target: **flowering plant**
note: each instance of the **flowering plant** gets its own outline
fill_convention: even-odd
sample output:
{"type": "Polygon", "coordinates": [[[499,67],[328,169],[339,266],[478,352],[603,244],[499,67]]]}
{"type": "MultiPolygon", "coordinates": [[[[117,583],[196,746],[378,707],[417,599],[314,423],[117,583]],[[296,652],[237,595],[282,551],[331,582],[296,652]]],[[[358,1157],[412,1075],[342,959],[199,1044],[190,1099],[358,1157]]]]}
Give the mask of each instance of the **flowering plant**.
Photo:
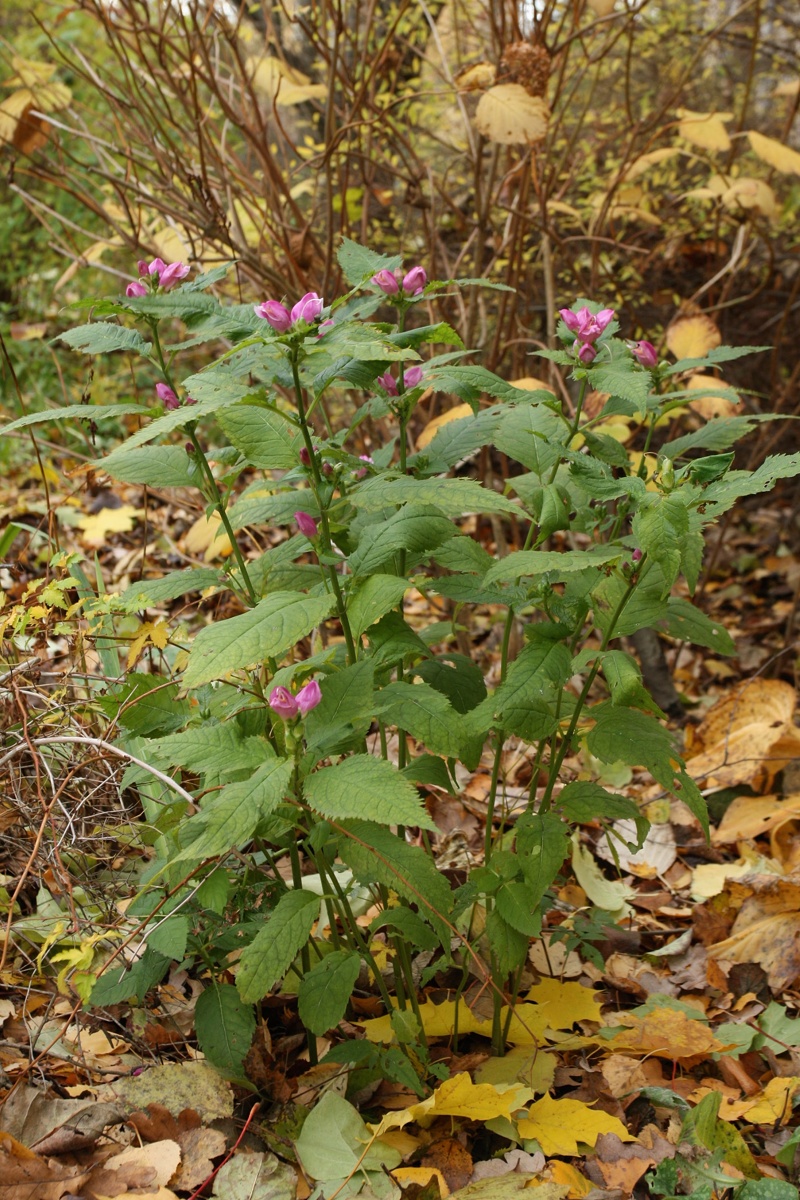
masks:
{"type": "MultiPolygon", "coordinates": [[[[665,416],[684,402],[683,375],[742,353],[718,348],[705,361],[660,362],[652,342],[621,340],[615,312],[585,299],[561,310],[563,347],[541,351],[566,374],[575,399],[563,401],[545,387],[527,391],[462,358],[465,349],[448,323],[407,324],[408,313],[422,314],[442,286],[424,272],[346,242],[339,255],[350,289],[328,305],[310,291],[289,308],[277,299],[230,309],[203,293],[222,273],[179,285],[187,273],[154,260],[139,270],[150,291],[130,290],[98,320],[62,337],[75,351],[138,353],[154,376],[163,411],[117,404],[141,417],[141,427],[97,465],[132,484],[195,486],[225,527],[233,552],[227,568],[197,567],[134,584],[119,598],[97,603],[98,621],[112,612],[151,614],[178,597],[229,592],[236,615],[206,623],[188,645],[175,627],[171,688],[193,698],[167,730],[135,720],[138,702],[165,681],[141,675],[121,735],[135,740],[136,757],[164,772],[190,771],[200,799],[153,812],[155,835],[139,905],[184,905],[212,930],[195,890],[221,878],[234,889],[244,856],[264,879],[265,910],[251,913],[232,961],[220,938],[221,969],[236,972],[236,991],[226,992],[226,1021],[253,1022],[253,1006],[280,982],[297,957],[299,1004],[313,1058],[319,1036],[343,1018],[363,965],[389,1013],[395,1010],[372,946],[355,919],[339,871],[372,890],[374,929],[394,953],[404,1025],[396,1058],[380,1058],[381,1070],[417,1087],[428,1069],[413,956],[421,947],[458,990],[470,969],[483,974],[494,998],[493,1040],[501,1052],[530,939],[538,935],[552,884],[576,852],[576,827],[597,822],[620,838],[643,837],[648,825],[635,797],[612,791],[602,782],[602,763],[644,767],[664,792],[680,798],[707,830],[706,806],[624,640],[644,628],[730,654],[731,637],[690,602],[701,568],[704,528],[744,495],[800,470],[800,455],[776,455],[755,473],[731,470],[733,444],[754,418],[723,420],[662,442],[654,474],[611,434],[607,418],[624,416],[648,453],[665,416]],[[462,889],[453,890],[429,851],[438,833],[429,796],[456,793],[459,779],[483,763],[490,780],[483,854],[462,889]],[[199,318],[229,345],[200,370],[184,378],[179,353],[165,350],[165,323],[199,318]],[[511,742],[530,762],[529,800],[510,826],[503,785],[504,748],[511,742]],[[454,395],[471,409],[415,443],[411,434],[421,396],[454,395]],[[500,627],[500,662],[489,670],[478,646],[468,655],[471,614],[488,611],[500,627]],[[307,863],[320,881],[335,951],[311,957],[320,899],[303,888],[307,863]],[[503,492],[475,477],[470,458],[483,447],[504,454],[510,465],[503,492]],[[476,537],[470,514],[490,515],[513,548],[497,555],[476,537]],[[395,324],[357,316],[364,296],[395,308],[395,324]],[[431,621],[406,608],[408,593],[428,598],[431,621]],[[601,411],[583,412],[589,391],[607,396],[601,411]],[[269,549],[244,535],[270,529],[269,549]],[[160,293],[174,288],[167,317],[160,293]]],[[[150,984],[169,963],[153,945],[131,970],[112,968],[94,986],[93,1003],[110,1003],[150,984]]],[[[198,1026],[201,1047],[212,1058],[220,1042],[198,1026]]],[[[226,1070],[241,1074],[241,1058],[229,1049],[226,1070]]]]}

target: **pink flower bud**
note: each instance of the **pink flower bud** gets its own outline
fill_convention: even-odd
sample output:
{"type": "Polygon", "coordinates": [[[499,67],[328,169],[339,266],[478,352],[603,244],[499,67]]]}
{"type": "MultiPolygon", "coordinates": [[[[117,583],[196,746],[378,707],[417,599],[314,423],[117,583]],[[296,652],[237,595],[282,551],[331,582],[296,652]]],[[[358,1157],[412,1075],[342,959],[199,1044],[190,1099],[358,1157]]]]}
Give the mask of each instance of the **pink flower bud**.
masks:
{"type": "Polygon", "coordinates": [[[138,260],[137,265],[137,270],[140,277],[149,276],[150,272],[150,268],[148,263],[144,260],[138,260]]]}
{"type": "Polygon", "coordinates": [[[324,305],[324,301],[314,292],[308,292],[292,307],[290,316],[293,323],[301,321],[311,324],[321,316],[324,305]]]}
{"type": "Polygon", "coordinates": [[[147,271],[148,275],[156,275],[160,278],[161,272],[165,270],[166,266],[165,262],[159,257],[155,257],[147,266],[147,271]]]}
{"type": "Polygon", "coordinates": [[[301,463],[305,466],[310,466],[311,461],[311,457],[308,450],[306,446],[302,446],[299,452],[299,458],[301,463]]]}
{"type": "Polygon", "coordinates": [[[133,298],[144,296],[147,294],[147,289],[145,285],[139,281],[133,281],[126,286],[126,297],[133,298]]]}
{"type": "Polygon", "coordinates": [[[387,295],[397,295],[400,289],[395,274],[387,269],[382,269],[371,277],[371,282],[376,285],[387,295]]]}
{"type": "Polygon", "coordinates": [[[321,322],[318,328],[317,337],[319,338],[323,337],[328,330],[334,326],[335,322],[331,319],[327,319],[321,322]]]}
{"type": "Polygon", "coordinates": [[[359,455],[360,460],[370,464],[374,464],[374,461],[372,457],[368,455],[359,455]]]}
{"type": "Polygon", "coordinates": [[[268,701],[270,708],[285,720],[291,719],[297,716],[300,710],[297,701],[286,688],[278,686],[271,693],[268,701]]]}
{"type": "Polygon", "coordinates": [[[191,441],[187,441],[185,444],[185,451],[189,456],[193,456],[195,452],[195,447],[191,441]]]}
{"type": "Polygon", "coordinates": [[[318,527],[316,522],[313,517],[302,511],[294,512],[294,518],[298,528],[301,533],[308,538],[315,538],[318,534],[318,527]]]}
{"type": "Polygon", "coordinates": [[[382,375],[377,377],[376,381],[388,395],[394,397],[398,396],[398,389],[396,381],[388,370],[382,375]]]}
{"type": "Polygon", "coordinates": [[[596,358],[597,352],[594,346],[590,343],[585,343],[581,344],[576,340],[573,347],[573,351],[577,351],[577,357],[584,365],[588,365],[596,358]]]}
{"type": "Polygon", "coordinates": [[[190,267],[180,262],[175,262],[164,267],[159,274],[159,286],[166,291],[171,289],[176,283],[187,276],[190,272],[190,267]]]}
{"type": "Polygon", "coordinates": [[[188,396],[184,402],[185,406],[193,406],[197,404],[197,399],[188,396]]]}
{"type": "Polygon", "coordinates": [[[301,713],[305,716],[308,712],[319,704],[322,699],[322,696],[319,684],[314,679],[305,684],[296,695],[296,703],[301,713]]]}
{"type": "Polygon", "coordinates": [[[163,382],[156,383],[156,392],[159,398],[164,404],[166,410],[177,410],[180,406],[180,401],[172,388],[167,384],[163,382]]]}
{"type": "Polygon", "coordinates": [[[326,461],[327,462],[323,462],[321,469],[323,475],[327,478],[331,478],[334,473],[334,468],[331,463],[326,461]]]}
{"type": "Polygon", "coordinates": [[[288,309],[278,301],[268,300],[259,305],[254,307],[256,315],[266,320],[276,332],[280,334],[284,333],[291,327],[292,319],[288,309]]]}
{"type": "Polygon", "coordinates": [[[650,341],[642,340],[631,346],[633,355],[642,366],[649,369],[654,368],[657,364],[658,359],[657,352],[654,346],[650,341]]]}
{"type": "Polygon", "coordinates": [[[422,266],[418,265],[409,270],[404,277],[402,283],[403,290],[410,295],[416,295],[421,294],[427,282],[427,274],[422,266]]]}
{"type": "Polygon", "coordinates": [[[424,372],[423,367],[415,365],[410,367],[404,371],[403,379],[405,388],[412,388],[418,385],[422,379],[424,372]]]}
{"type": "Polygon", "coordinates": [[[642,557],[642,552],[641,548],[635,548],[632,554],[632,560],[635,562],[639,562],[642,557]]]}

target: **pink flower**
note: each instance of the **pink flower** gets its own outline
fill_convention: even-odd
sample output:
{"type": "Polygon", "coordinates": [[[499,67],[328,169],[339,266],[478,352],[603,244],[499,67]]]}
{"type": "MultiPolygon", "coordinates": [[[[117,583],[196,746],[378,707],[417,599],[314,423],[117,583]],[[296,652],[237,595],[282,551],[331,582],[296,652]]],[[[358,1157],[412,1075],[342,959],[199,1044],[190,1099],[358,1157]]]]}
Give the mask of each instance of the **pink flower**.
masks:
{"type": "Polygon", "coordinates": [[[560,314],[571,333],[576,335],[577,340],[584,343],[592,343],[596,341],[613,319],[615,314],[613,309],[604,309],[595,314],[591,313],[587,306],[575,311],[568,309],[560,309],[560,314]]]}
{"type": "Polygon", "coordinates": [[[254,307],[256,315],[266,320],[277,333],[284,333],[292,326],[292,317],[286,307],[280,302],[273,300],[268,300],[259,305],[254,307]]]}
{"type": "Polygon", "coordinates": [[[166,264],[160,257],[156,257],[148,264],[146,273],[151,276],[155,274],[160,278],[161,272],[166,269],[166,264]]]}
{"type": "Polygon", "coordinates": [[[387,295],[397,295],[400,289],[395,274],[387,269],[382,269],[371,277],[371,282],[375,284],[387,295]]]}
{"type": "Polygon", "coordinates": [[[180,262],[175,262],[163,267],[159,273],[159,286],[166,291],[171,289],[175,284],[187,276],[190,272],[190,267],[180,262]]]}
{"type": "Polygon", "coordinates": [[[180,406],[180,401],[172,388],[167,384],[163,382],[156,383],[156,392],[159,398],[164,404],[166,410],[177,410],[180,406]]]}
{"type": "Polygon", "coordinates": [[[573,345],[573,352],[577,353],[578,359],[585,365],[589,364],[597,357],[597,349],[589,342],[581,344],[577,339],[573,345]]]}
{"type": "Polygon", "coordinates": [[[409,270],[404,277],[402,283],[403,290],[410,295],[416,295],[421,294],[427,282],[427,274],[422,266],[418,265],[409,270]]]}
{"type": "Polygon", "coordinates": [[[318,534],[318,527],[316,522],[313,517],[302,511],[294,512],[294,518],[298,528],[301,533],[308,538],[315,538],[318,534]]]}
{"type": "Polygon", "coordinates": [[[293,323],[301,321],[311,324],[321,316],[325,301],[314,292],[308,292],[292,307],[290,315],[293,323]]]}
{"type": "Polygon", "coordinates": [[[314,679],[305,684],[296,695],[296,703],[302,715],[305,716],[308,712],[319,704],[322,699],[321,691],[318,683],[314,679]]]}
{"type": "Polygon", "coordinates": [[[302,446],[299,452],[299,458],[301,463],[305,466],[310,466],[311,462],[311,457],[308,450],[306,446],[302,446]]]}
{"type": "Polygon", "coordinates": [[[423,367],[415,365],[405,370],[403,378],[405,388],[412,388],[419,384],[423,376],[424,372],[423,367]]]}
{"type": "Polygon", "coordinates": [[[374,464],[374,461],[372,457],[368,455],[359,455],[359,459],[364,462],[371,464],[374,464]]]}
{"type": "Polygon", "coordinates": [[[297,716],[300,710],[297,701],[285,687],[278,686],[270,694],[268,702],[273,711],[279,715],[285,720],[289,720],[297,716]]]}
{"type": "Polygon", "coordinates": [[[646,340],[642,340],[631,345],[632,354],[642,366],[646,368],[651,369],[657,365],[658,357],[656,349],[652,343],[646,340]]]}
{"type": "Polygon", "coordinates": [[[396,381],[388,370],[382,375],[377,377],[376,381],[383,389],[387,394],[394,397],[398,396],[398,389],[396,381]]]}
{"type": "Polygon", "coordinates": [[[642,558],[642,550],[639,548],[635,548],[632,554],[632,560],[635,562],[639,562],[642,558]]]}
{"type": "Polygon", "coordinates": [[[130,298],[145,296],[147,293],[147,289],[145,285],[139,281],[133,281],[126,286],[126,296],[130,298]]]}
{"type": "Polygon", "coordinates": [[[321,322],[318,328],[317,338],[323,337],[328,330],[334,326],[335,322],[330,318],[321,322]]]}
{"type": "Polygon", "coordinates": [[[139,260],[137,263],[137,270],[140,277],[145,277],[150,275],[150,265],[144,260],[139,260]]]}

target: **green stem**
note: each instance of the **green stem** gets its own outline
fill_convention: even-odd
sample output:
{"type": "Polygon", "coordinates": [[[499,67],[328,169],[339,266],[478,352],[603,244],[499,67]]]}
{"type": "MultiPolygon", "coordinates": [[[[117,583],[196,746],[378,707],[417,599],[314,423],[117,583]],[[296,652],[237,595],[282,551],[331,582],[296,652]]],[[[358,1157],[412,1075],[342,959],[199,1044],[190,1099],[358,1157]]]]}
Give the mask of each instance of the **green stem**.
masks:
{"type": "MultiPolygon", "coordinates": [[[[334,555],[327,510],[321,499],[323,483],[308,423],[304,397],[304,391],[300,377],[297,356],[297,348],[293,348],[290,357],[292,373],[301,431],[309,458],[312,478],[312,487],[319,509],[323,548],[328,556],[334,555]]],[[[331,565],[326,567],[335,597],[337,612],[346,642],[348,664],[354,663],[358,655],[349,620],[336,566],[331,565]]]]}
{"type": "MultiPolygon", "coordinates": [[[[257,597],[248,573],[244,558],[231,526],[223,500],[209,463],[196,435],[193,422],[187,428],[194,451],[200,462],[207,481],[211,498],[219,515],[234,552],[244,585],[251,605],[257,605],[257,597]]],[[[165,360],[158,332],[158,323],[155,319],[148,322],[152,332],[154,345],[160,367],[166,383],[175,391],[175,387],[170,370],[165,360]]]]}
{"type": "Polygon", "coordinates": [[[552,801],[553,790],[557,781],[561,767],[570,747],[579,720],[591,687],[600,669],[601,663],[599,655],[603,653],[614,636],[614,629],[641,578],[642,569],[646,560],[643,555],[637,576],[630,581],[611,619],[598,652],[598,657],[589,673],[579,696],[568,728],[564,736],[560,747],[551,764],[547,785],[539,809],[540,814],[549,811],[552,801]]]}
{"type": "MultiPolygon", "coordinates": [[[[295,889],[302,889],[302,875],[298,847],[294,836],[290,834],[289,849],[293,884],[295,889]]],[[[316,1036],[307,1030],[307,1041],[310,1065],[316,1065],[318,1061],[316,1045],[316,1036]]],[[[301,948],[301,957],[303,976],[307,975],[310,969],[310,955],[308,941],[301,948]]]]}
{"type": "MultiPolygon", "coordinates": [[[[565,445],[568,449],[573,438],[578,431],[582,411],[585,400],[588,384],[588,377],[584,377],[580,385],[580,390],[575,412],[568,434],[565,445]]],[[[554,465],[548,484],[552,484],[561,465],[560,457],[554,465]]]]}

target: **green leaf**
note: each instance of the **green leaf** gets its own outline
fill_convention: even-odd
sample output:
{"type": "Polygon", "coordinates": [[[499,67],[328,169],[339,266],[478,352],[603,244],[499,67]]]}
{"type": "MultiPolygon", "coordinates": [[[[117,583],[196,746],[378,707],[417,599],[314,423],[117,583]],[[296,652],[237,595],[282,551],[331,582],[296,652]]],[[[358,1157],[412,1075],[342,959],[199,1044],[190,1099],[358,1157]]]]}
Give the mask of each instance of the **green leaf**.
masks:
{"type": "Polygon", "coordinates": [[[544,390],[530,391],[513,386],[485,368],[477,365],[456,366],[448,364],[443,366],[434,367],[426,371],[425,383],[439,392],[448,392],[457,395],[460,399],[477,407],[477,403],[483,394],[488,394],[506,402],[515,402],[527,405],[543,400],[552,401],[553,397],[552,392],[544,390]]]}
{"type": "MultiPolygon", "coordinates": [[[[699,429],[662,446],[658,452],[673,460],[693,449],[701,448],[716,451],[726,450],[751,431],[756,425],[769,420],[787,419],[788,414],[750,414],[726,418],[718,417],[709,421],[699,429]]],[[[700,398],[701,392],[691,391],[691,399],[700,398]]],[[[719,390],[715,390],[712,395],[720,395],[719,390]]]]}
{"type": "Polygon", "coordinates": [[[180,288],[167,294],[150,294],[145,296],[126,298],[125,305],[127,310],[139,315],[158,319],[175,318],[185,320],[215,313],[220,307],[216,298],[189,286],[180,288]]]}
{"type": "Polygon", "coordinates": [[[609,393],[613,397],[619,397],[635,405],[638,411],[643,412],[647,411],[647,402],[652,386],[650,372],[640,370],[628,353],[609,363],[593,364],[590,371],[591,386],[598,391],[609,393]]]}
{"type": "Polygon", "coordinates": [[[258,468],[274,470],[279,469],[288,470],[299,465],[299,452],[303,442],[301,431],[272,410],[253,404],[237,404],[222,411],[217,420],[229,440],[251,464],[258,468]]]}
{"type": "Polygon", "coordinates": [[[360,882],[372,885],[378,883],[394,890],[407,901],[416,905],[420,913],[436,932],[443,946],[449,948],[452,931],[446,920],[452,908],[452,893],[445,877],[441,874],[425,851],[398,837],[389,830],[370,821],[352,820],[343,824],[338,841],[339,856],[360,882]]]}
{"type": "Polygon", "coordinates": [[[493,726],[515,733],[527,741],[534,742],[550,735],[559,724],[554,705],[556,694],[568,678],[571,665],[570,655],[563,643],[543,640],[525,647],[511,666],[506,679],[489,698],[469,714],[468,726],[475,732],[493,726]]]}
{"type": "Polygon", "coordinates": [[[144,484],[157,488],[193,486],[200,482],[195,465],[183,446],[163,446],[138,449],[120,448],[102,460],[102,469],[115,479],[122,482],[144,484]]]}
{"type": "Polygon", "coordinates": [[[612,821],[624,819],[631,819],[638,822],[641,818],[639,809],[635,802],[621,795],[609,792],[598,784],[586,781],[567,784],[557,797],[555,803],[570,823],[587,823],[596,819],[612,821]]]}
{"type": "Polygon", "coordinates": [[[460,572],[472,572],[483,576],[489,568],[493,565],[494,559],[476,540],[468,536],[456,536],[437,549],[434,556],[437,563],[449,570],[460,572]]]}
{"type": "Polygon", "coordinates": [[[427,645],[396,611],[388,613],[369,629],[369,643],[376,666],[394,663],[409,656],[426,658],[428,654],[427,645]]]}
{"type": "Polygon", "coordinates": [[[387,761],[359,753],[332,766],[326,767],[307,777],[304,784],[304,794],[309,805],[324,816],[335,820],[354,817],[367,817],[386,825],[399,824],[435,829],[435,825],[425,810],[415,788],[387,761]]]}
{"type": "Polygon", "coordinates": [[[300,983],[298,993],[298,1012],[303,1025],[314,1034],[321,1036],[337,1026],[343,1018],[360,970],[361,960],[357,953],[347,950],[339,950],[325,956],[304,975],[300,983]]]}
{"type": "Polygon", "coordinates": [[[244,738],[238,725],[232,721],[217,723],[207,720],[201,725],[193,725],[181,732],[152,740],[148,746],[148,755],[156,764],[169,769],[183,767],[206,777],[206,787],[215,782],[233,767],[240,769],[256,768],[268,758],[275,760],[274,752],[267,739],[254,737],[244,738]]]}
{"type": "Polygon", "coordinates": [[[528,888],[528,901],[532,910],[536,908],[547,890],[552,884],[569,852],[568,830],[563,820],[552,813],[536,814],[525,813],[519,820],[516,827],[516,843],[517,853],[528,888]]]}
{"type": "Polygon", "coordinates": [[[251,1043],[256,1026],[255,1014],[252,1006],[242,1002],[234,985],[212,983],[199,995],[194,1012],[196,1033],[199,1047],[208,1062],[228,1078],[241,1081],[244,1077],[243,1063],[251,1043]]]}
{"type": "Polygon", "coordinates": [[[244,1002],[259,1002],[285,974],[296,956],[308,939],[312,927],[319,913],[319,896],[300,889],[286,892],[280,899],[273,912],[251,943],[242,950],[236,984],[240,996],[244,1002]]]}
{"type": "Polygon", "coordinates": [[[237,1154],[224,1162],[214,1175],[213,1196],[218,1200],[294,1200],[296,1192],[296,1169],[270,1153],[249,1152],[237,1154]]]}
{"type": "Polygon", "coordinates": [[[679,597],[669,597],[667,601],[667,613],[658,623],[659,627],[672,637],[706,647],[724,655],[736,654],[736,647],[734,641],[723,625],[713,621],[704,613],[698,609],[687,600],[679,597]]]}
{"type": "Polygon", "coordinates": [[[626,652],[619,650],[608,650],[599,655],[603,673],[611,695],[611,701],[613,705],[633,706],[653,710],[653,703],[642,685],[642,677],[638,663],[626,652]]]}
{"type": "Polygon", "coordinates": [[[356,551],[348,557],[350,566],[355,575],[369,575],[385,564],[394,554],[402,550],[407,551],[409,568],[458,532],[454,525],[434,508],[407,505],[384,522],[373,523],[363,531],[356,551]]]}
{"type": "Polygon", "coordinates": [[[228,672],[273,657],[280,658],[298,641],[329,616],[334,606],[333,596],[313,597],[291,592],[274,592],[246,613],[206,627],[195,637],[184,678],[184,686],[191,687],[217,679],[228,672]]]}
{"type": "Polygon", "coordinates": [[[399,771],[401,775],[413,783],[431,785],[442,789],[452,795],[456,795],[457,791],[444,759],[430,754],[423,754],[412,759],[408,766],[399,771]]]}
{"type": "Polygon", "coordinates": [[[116,350],[130,351],[148,357],[152,346],[134,329],[130,329],[113,322],[100,321],[74,328],[57,336],[53,341],[62,341],[74,351],[91,355],[108,353],[116,350]]]}
{"type": "Polygon", "coordinates": [[[148,415],[152,410],[146,406],[132,403],[120,403],[122,404],[102,405],[80,404],[67,406],[59,409],[46,410],[28,414],[4,425],[0,431],[0,436],[11,433],[22,428],[51,421],[72,420],[87,420],[98,423],[128,415],[148,415]]]}
{"type": "Polygon", "coordinates": [[[746,471],[730,471],[721,479],[709,485],[704,491],[705,515],[706,520],[714,519],[732,507],[736,500],[744,496],[760,494],[771,490],[779,479],[796,477],[800,472],[800,453],[774,455],[768,457],[758,469],[752,472],[746,471]]]}
{"type": "Polygon", "coordinates": [[[724,346],[712,348],[705,356],[692,358],[684,358],[669,366],[666,374],[675,374],[687,371],[697,371],[702,368],[755,353],[765,352],[774,348],[770,346],[742,346],[738,347],[724,346]]]}
{"type": "Polygon", "coordinates": [[[488,915],[486,922],[486,935],[498,970],[501,976],[506,976],[517,970],[525,960],[529,946],[529,935],[520,932],[505,920],[495,907],[488,915]]]}
{"type": "Polygon", "coordinates": [[[181,914],[176,914],[163,919],[157,919],[155,926],[151,932],[146,931],[147,942],[148,948],[176,962],[181,962],[185,955],[189,929],[189,919],[181,914]]]}
{"type": "Polygon", "coordinates": [[[679,493],[664,496],[649,494],[635,515],[632,524],[633,535],[639,547],[661,566],[665,580],[665,593],[669,590],[679,571],[684,540],[689,530],[689,515],[679,493]]]}
{"type": "Polygon", "coordinates": [[[463,655],[452,652],[446,652],[436,658],[418,664],[415,668],[415,673],[431,686],[448,698],[454,709],[461,714],[465,714],[486,699],[487,692],[482,671],[472,660],[463,655]]]}
{"type": "MultiPolygon", "coordinates": [[[[557,415],[545,404],[533,404],[529,403],[515,407],[505,414],[493,439],[498,449],[539,476],[549,476],[561,456],[567,429],[557,415]]],[[[552,402],[552,393],[546,393],[548,399],[552,402]]]]}
{"type": "Polygon", "coordinates": [[[498,405],[478,413],[452,420],[439,428],[430,444],[409,459],[409,465],[427,473],[437,473],[449,469],[469,457],[480,448],[492,441],[505,410],[498,405]]]}
{"type": "Polygon", "coordinates": [[[626,552],[620,547],[597,546],[583,551],[520,551],[511,553],[497,563],[487,572],[484,582],[491,583],[518,579],[522,576],[538,577],[547,574],[553,582],[565,579],[571,574],[582,571],[590,567],[596,567],[620,558],[626,552]]]}
{"type": "Polygon", "coordinates": [[[348,281],[353,285],[357,285],[368,280],[371,276],[384,269],[396,272],[403,264],[402,255],[383,256],[344,237],[337,253],[337,260],[348,281]]]}
{"type": "Polygon", "coordinates": [[[378,511],[388,506],[409,503],[430,506],[437,509],[446,516],[453,517],[469,513],[491,513],[496,512],[519,513],[519,506],[510,500],[472,480],[464,479],[420,479],[405,477],[387,481],[379,476],[364,483],[348,497],[356,508],[363,508],[369,511],[378,511]]]}
{"type": "Polygon", "coordinates": [[[406,580],[393,575],[375,574],[356,584],[347,599],[347,611],[353,637],[357,639],[378,620],[402,601],[405,592],[409,585],[406,580]]]}
{"type": "Polygon", "coordinates": [[[93,987],[88,1003],[92,1008],[105,1007],[122,1003],[134,997],[141,1003],[148,991],[165,976],[170,964],[171,959],[148,948],[141,957],[128,967],[114,968],[100,975],[93,987]]]}
{"type": "Polygon", "coordinates": [[[246,780],[227,785],[197,814],[181,825],[181,842],[193,838],[171,861],[200,861],[228,853],[232,848],[249,843],[260,820],[272,813],[284,799],[292,776],[293,764],[291,760],[276,758],[263,764],[246,780]]]}
{"type": "Polygon", "coordinates": [[[195,592],[199,592],[211,587],[222,587],[225,582],[225,577],[218,569],[210,568],[191,568],[169,573],[157,579],[140,581],[132,584],[122,593],[121,599],[124,604],[129,605],[139,601],[138,608],[147,608],[195,592]]]}
{"type": "Polygon", "coordinates": [[[130,437],[124,444],[128,449],[147,444],[156,438],[165,436],[190,423],[194,423],[227,407],[236,404],[256,391],[249,378],[243,378],[236,374],[231,366],[225,363],[217,363],[205,370],[180,381],[180,385],[196,402],[193,406],[184,405],[152,421],[130,437]]]}
{"type": "Polygon", "coordinates": [[[538,901],[531,903],[532,890],[524,882],[511,880],[504,883],[495,894],[495,901],[499,914],[508,925],[527,937],[536,937],[541,932],[541,914],[536,911],[538,901]]]}
{"type": "Polygon", "coordinates": [[[373,1141],[367,1127],[354,1107],[334,1091],[327,1091],[306,1118],[295,1146],[303,1170],[313,1179],[326,1183],[325,1194],[332,1195],[336,1189],[333,1184],[343,1182],[359,1172],[381,1179],[384,1167],[390,1170],[398,1166],[401,1160],[400,1153],[379,1140],[373,1141]]]}
{"type": "MultiPolygon", "coordinates": [[[[740,1190],[736,1191],[736,1200],[798,1200],[800,1193],[797,1187],[785,1181],[767,1177],[757,1179],[749,1179],[740,1190]]],[[[778,1161],[782,1161],[780,1151],[776,1157],[778,1161]]],[[[793,1166],[793,1163],[783,1165],[793,1166]]]]}
{"type": "Polygon", "coordinates": [[[379,699],[382,709],[381,716],[384,721],[406,731],[435,754],[457,758],[465,735],[464,726],[459,715],[442,693],[425,683],[413,684],[397,681],[381,689],[379,699]]]}
{"type": "Polygon", "coordinates": [[[368,658],[362,660],[333,673],[325,678],[320,685],[322,700],[308,715],[305,722],[306,743],[311,750],[323,750],[327,754],[334,753],[337,745],[349,742],[367,732],[374,716],[374,665],[368,658]]]}

